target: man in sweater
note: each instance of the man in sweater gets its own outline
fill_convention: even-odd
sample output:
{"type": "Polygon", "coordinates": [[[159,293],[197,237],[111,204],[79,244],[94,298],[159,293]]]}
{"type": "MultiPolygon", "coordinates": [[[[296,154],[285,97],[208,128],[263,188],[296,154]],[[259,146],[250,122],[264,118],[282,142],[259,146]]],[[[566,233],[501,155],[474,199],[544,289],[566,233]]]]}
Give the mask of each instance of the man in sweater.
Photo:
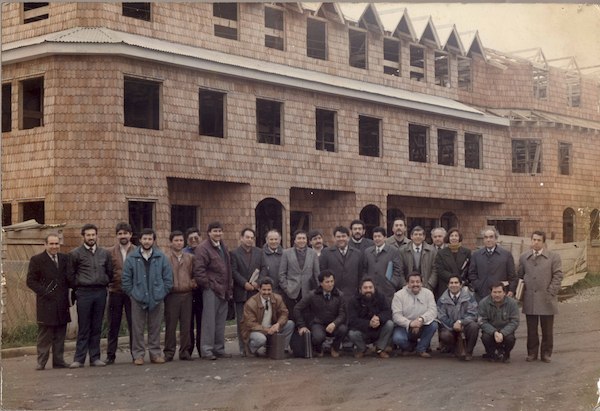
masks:
{"type": "Polygon", "coordinates": [[[420,273],[414,272],[409,275],[407,285],[395,294],[392,301],[392,310],[393,320],[396,325],[392,339],[393,343],[397,345],[402,349],[404,354],[410,354],[416,350],[416,354],[420,357],[425,358],[430,358],[431,356],[427,351],[430,344],[431,340],[437,329],[437,323],[435,320],[437,316],[437,308],[432,291],[423,287],[422,281],[420,273]]]}

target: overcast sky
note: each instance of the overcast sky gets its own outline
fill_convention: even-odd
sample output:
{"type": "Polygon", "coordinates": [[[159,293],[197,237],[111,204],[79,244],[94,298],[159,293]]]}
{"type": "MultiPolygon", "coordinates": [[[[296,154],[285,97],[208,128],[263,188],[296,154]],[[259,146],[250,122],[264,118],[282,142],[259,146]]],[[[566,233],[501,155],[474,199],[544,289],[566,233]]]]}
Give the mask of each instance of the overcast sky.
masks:
{"type": "Polygon", "coordinates": [[[588,66],[600,65],[600,7],[596,0],[596,4],[512,3],[378,3],[377,9],[396,10],[400,13],[405,6],[411,19],[431,15],[435,26],[455,24],[459,33],[478,30],[484,47],[506,52],[541,47],[547,59],[574,56],[580,68],[588,66]]]}

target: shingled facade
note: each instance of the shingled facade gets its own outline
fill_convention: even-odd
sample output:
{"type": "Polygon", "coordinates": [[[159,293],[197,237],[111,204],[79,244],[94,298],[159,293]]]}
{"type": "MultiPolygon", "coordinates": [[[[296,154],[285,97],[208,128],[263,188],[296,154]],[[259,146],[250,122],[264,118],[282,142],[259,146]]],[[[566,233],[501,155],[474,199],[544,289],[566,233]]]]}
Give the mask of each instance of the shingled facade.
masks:
{"type": "Polygon", "coordinates": [[[229,242],[234,242],[241,227],[256,227],[260,237],[271,227],[282,229],[287,242],[294,228],[330,229],[360,216],[370,227],[390,224],[393,216],[406,216],[409,226],[459,226],[472,247],[482,226],[495,224],[503,234],[526,235],[540,227],[558,241],[598,239],[599,176],[600,80],[579,71],[574,61],[547,62],[540,51],[535,56],[512,55],[484,48],[477,34],[461,35],[454,26],[437,28],[430,18],[412,19],[408,10],[393,16],[378,13],[377,5],[357,6],[331,3],[241,4],[166,3],[6,3],[2,5],[2,179],[3,225],[34,217],[46,223],[68,223],[64,241],[73,246],[78,240],[78,226],[94,221],[106,240],[118,220],[129,220],[138,232],[143,226],[154,226],[163,245],[170,230],[222,220],[229,242]]]}

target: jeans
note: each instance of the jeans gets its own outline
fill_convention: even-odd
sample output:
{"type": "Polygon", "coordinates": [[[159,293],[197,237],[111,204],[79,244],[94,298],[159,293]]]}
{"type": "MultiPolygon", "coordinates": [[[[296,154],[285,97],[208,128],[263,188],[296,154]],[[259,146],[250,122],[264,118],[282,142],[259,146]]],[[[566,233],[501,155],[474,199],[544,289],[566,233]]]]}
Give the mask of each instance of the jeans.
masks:
{"type": "Polygon", "coordinates": [[[394,330],[392,338],[393,343],[399,346],[403,350],[412,352],[414,348],[419,353],[426,352],[437,329],[438,323],[435,321],[427,325],[423,325],[418,333],[414,333],[408,330],[404,327],[397,326],[394,330]]]}
{"type": "Polygon", "coordinates": [[[80,288],[76,290],[78,323],[78,331],[75,356],[73,361],[84,363],[89,352],[90,363],[100,359],[100,341],[103,317],[106,304],[107,292],[106,288],[80,288]]]}

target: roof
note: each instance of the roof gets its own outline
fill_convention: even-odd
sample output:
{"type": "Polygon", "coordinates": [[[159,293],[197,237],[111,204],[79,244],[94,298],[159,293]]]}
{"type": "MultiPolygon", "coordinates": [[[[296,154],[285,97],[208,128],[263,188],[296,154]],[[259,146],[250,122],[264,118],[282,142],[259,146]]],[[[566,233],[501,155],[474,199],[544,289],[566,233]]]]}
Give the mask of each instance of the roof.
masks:
{"type": "Polygon", "coordinates": [[[10,64],[50,55],[113,55],[139,59],[211,72],[284,86],[319,92],[376,103],[501,126],[508,126],[510,122],[503,118],[489,114],[454,100],[395,88],[284,65],[166,41],[100,27],[78,27],[59,32],[2,45],[2,64],[10,64]]]}
{"type": "Polygon", "coordinates": [[[512,126],[530,126],[535,125],[540,126],[553,127],[559,125],[565,127],[569,127],[587,130],[600,131],[600,125],[598,122],[552,113],[536,110],[512,109],[508,108],[506,109],[486,109],[489,113],[510,119],[512,126]]]}

